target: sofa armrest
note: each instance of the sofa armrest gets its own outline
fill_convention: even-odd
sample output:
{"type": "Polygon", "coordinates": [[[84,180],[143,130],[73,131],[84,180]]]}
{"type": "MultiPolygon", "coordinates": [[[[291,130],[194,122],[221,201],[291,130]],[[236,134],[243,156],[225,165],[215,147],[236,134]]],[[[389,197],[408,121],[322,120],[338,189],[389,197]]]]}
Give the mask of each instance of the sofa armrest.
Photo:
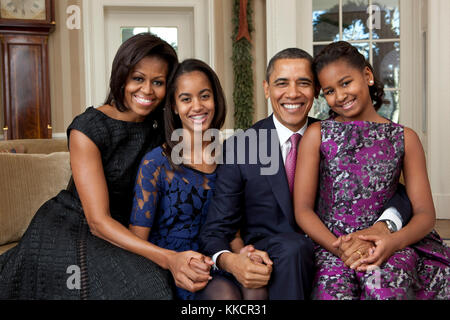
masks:
{"type": "Polygon", "coordinates": [[[47,155],[37,154],[0,154],[0,245],[6,244],[20,240],[23,234],[30,222],[36,212],[44,202],[53,197],[61,190],[65,189],[70,178],[71,174],[69,152],[58,152],[47,155]]]}

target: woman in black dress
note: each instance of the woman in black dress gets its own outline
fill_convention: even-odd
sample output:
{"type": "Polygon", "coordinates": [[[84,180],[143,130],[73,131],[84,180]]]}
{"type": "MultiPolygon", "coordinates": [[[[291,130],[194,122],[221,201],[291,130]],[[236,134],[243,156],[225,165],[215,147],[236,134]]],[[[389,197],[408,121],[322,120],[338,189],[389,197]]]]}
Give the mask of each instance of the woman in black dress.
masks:
{"type": "Polygon", "coordinates": [[[74,119],[67,132],[74,186],[61,192],[39,209],[19,244],[0,257],[0,299],[169,299],[173,297],[170,273],[166,269],[174,270],[183,268],[184,262],[173,258],[166,261],[151,261],[154,253],[151,245],[133,234],[127,229],[132,203],[134,182],[141,158],[150,150],[161,144],[163,136],[162,109],[166,94],[166,83],[178,63],[177,55],[171,46],[152,34],[140,34],[129,39],[119,48],[113,63],[109,95],[104,105],[98,108],[91,107],[74,119]]]}

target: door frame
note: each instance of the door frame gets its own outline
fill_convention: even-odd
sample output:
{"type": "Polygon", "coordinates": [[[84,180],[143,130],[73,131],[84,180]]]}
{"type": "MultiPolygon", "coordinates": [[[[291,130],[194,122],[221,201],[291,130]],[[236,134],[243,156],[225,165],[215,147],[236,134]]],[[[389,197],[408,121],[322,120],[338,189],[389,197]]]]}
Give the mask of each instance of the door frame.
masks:
{"type": "Polygon", "coordinates": [[[214,0],[135,0],[131,1],[115,0],[82,0],[83,14],[84,53],[85,57],[86,106],[98,106],[102,104],[106,98],[108,90],[109,75],[106,74],[105,55],[105,9],[108,7],[145,7],[146,9],[157,8],[188,8],[193,11],[194,19],[194,58],[200,59],[206,62],[214,69],[215,65],[214,57],[215,57],[213,37],[214,31],[214,0]]]}

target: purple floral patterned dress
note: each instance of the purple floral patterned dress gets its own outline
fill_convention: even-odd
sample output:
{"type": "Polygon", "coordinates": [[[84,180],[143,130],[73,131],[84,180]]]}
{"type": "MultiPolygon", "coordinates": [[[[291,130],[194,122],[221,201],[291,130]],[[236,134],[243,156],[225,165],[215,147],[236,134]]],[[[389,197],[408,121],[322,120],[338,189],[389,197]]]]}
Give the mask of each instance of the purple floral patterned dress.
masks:
{"type": "MultiPolygon", "coordinates": [[[[320,195],[316,208],[316,212],[327,227],[337,236],[351,233],[372,226],[379,217],[383,206],[395,193],[402,168],[404,153],[404,127],[394,123],[353,122],[340,122],[330,119],[321,122],[321,132],[320,195]]],[[[450,251],[434,230],[418,243],[397,252],[378,268],[364,273],[355,271],[345,266],[341,259],[321,247],[317,246],[315,252],[315,263],[317,270],[313,286],[312,299],[450,299],[450,251]]]]}

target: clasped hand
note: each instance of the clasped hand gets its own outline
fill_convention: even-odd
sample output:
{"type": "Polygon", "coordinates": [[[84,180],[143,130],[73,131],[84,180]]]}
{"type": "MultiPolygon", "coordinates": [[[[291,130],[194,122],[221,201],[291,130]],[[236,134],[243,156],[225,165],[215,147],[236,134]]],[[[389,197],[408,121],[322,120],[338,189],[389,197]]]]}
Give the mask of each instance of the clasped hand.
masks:
{"type": "Polygon", "coordinates": [[[389,231],[374,227],[372,227],[339,237],[333,244],[334,248],[338,249],[339,256],[347,267],[362,272],[366,272],[370,266],[380,266],[384,262],[396,251],[395,244],[389,231]]]}
{"type": "Polygon", "coordinates": [[[255,289],[263,287],[267,285],[270,279],[273,263],[266,252],[255,249],[251,244],[240,249],[239,253],[224,253],[225,258],[228,262],[229,270],[242,285],[244,288],[255,289]]]}
{"type": "Polygon", "coordinates": [[[194,251],[185,251],[183,252],[175,252],[169,260],[169,269],[171,272],[175,281],[176,286],[187,290],[191,292],[195,292],[201,290],[207,285],[208,281],[212,279],[210,275],[210,267],[214,264],[211,258],[194,251]]]}

